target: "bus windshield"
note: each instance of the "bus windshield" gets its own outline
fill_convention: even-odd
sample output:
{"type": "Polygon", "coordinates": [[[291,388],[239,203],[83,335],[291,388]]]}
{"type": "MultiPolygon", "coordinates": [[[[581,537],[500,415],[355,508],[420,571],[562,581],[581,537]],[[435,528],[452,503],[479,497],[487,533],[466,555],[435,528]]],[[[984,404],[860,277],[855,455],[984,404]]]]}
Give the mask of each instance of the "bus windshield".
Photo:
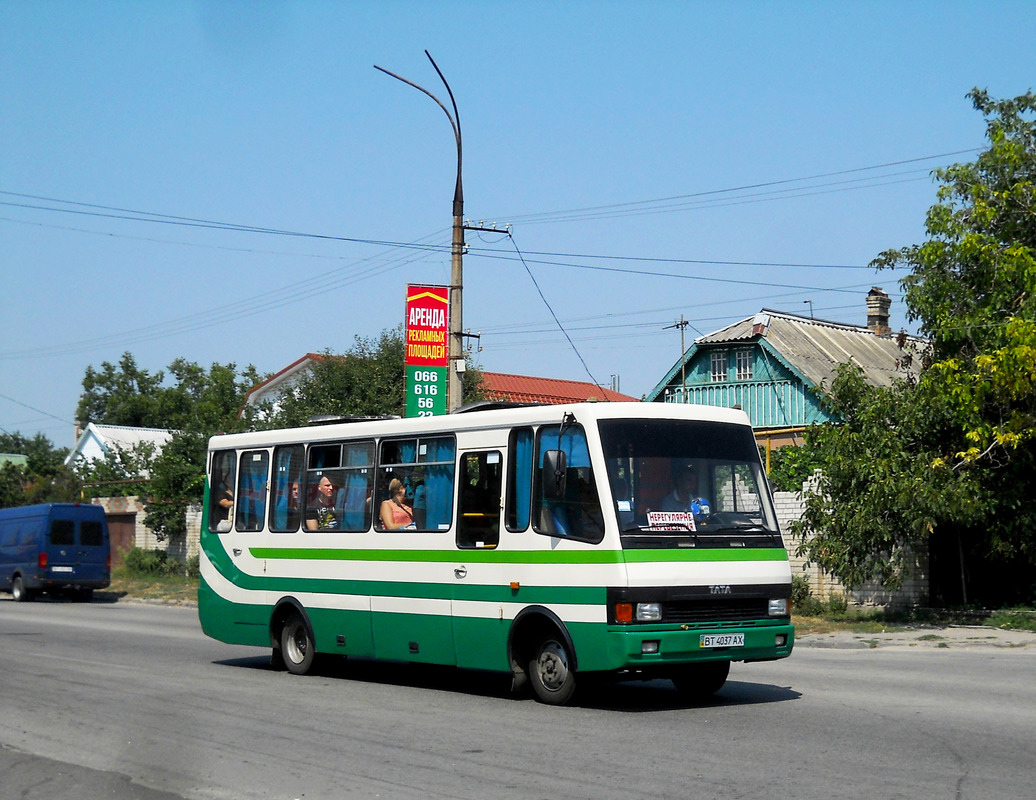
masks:
{"type": "Polygon", "coordinates": [[[678,420],[630,419],[624,420],[601,420],[599,425],[614,507],[624,548],[723,547],[783,547],[754,436],[748,427],[716,422],[678,420]]]}

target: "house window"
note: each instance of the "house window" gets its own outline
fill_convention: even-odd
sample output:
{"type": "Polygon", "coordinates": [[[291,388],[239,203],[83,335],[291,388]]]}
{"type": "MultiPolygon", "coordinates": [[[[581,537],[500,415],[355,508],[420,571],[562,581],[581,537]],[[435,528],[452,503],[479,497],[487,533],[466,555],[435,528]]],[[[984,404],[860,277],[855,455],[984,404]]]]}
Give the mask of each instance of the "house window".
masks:
{"type": "Polygon", "coordinates": [[[727,379],[727,355],[726,351],[713,351],[711,354],[711,382],[725,382],[727,379]]]}
{"type": "Polygon", "coordinates": [[[752,355],[751,350],[746,349],[736,350],[736,377],[738,381],[752,380],[752,355]]]}

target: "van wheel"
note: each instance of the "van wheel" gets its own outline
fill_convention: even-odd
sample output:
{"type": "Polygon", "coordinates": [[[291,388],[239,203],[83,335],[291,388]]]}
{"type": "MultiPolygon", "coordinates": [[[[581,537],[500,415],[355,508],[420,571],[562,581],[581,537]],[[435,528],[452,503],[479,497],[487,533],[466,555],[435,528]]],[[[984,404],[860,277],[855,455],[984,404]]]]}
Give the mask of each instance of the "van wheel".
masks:
{"type": "Polygon", "coordinates": [[[554,636],[546,636],[537,646],[528,668],[529,681],[538,700],[544,703],[554,705],[563,705],[572,698],[576,687],[576,674],[570,666],[572,659],[564,643],[554,636]]]}
{"type": "Polygon", "coordinates": [[[691,698],[705,698],[717,692],[725,683],[729,674],[730,662],[722,661],[688,665],[672,676],[672,681],[680,693],[691,698]]]}
{"type": "Polygon", "coordinates": [[[313,665],[315,658],[315,647],[304,620],[298,613],[293,613],[286,619],[281,632],[281,652],[285,666],[290,673],[298,675],[303,675],[309,672],[313,665]]]}
{"type": "Polygon", "coordinates": [[[25,587],[24,582],[21,576],[18,576],[13,579],[12,586],[12,591],[13,599],[17,602],[26,602],[33,599],[33,593],[25,587]]]}

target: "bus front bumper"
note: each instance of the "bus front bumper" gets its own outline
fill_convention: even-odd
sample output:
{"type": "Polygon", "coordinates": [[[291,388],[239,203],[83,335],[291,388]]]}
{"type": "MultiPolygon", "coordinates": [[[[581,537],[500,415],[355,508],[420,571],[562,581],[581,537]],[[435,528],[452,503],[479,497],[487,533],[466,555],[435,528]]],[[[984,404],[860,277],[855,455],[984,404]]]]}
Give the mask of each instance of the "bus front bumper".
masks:
{"type": "Polygon", "coordinates": [[[617,661],[623,662],[623,669],[654,669],[706,661],[761,661],[781,659],[790,656],[794,645],[794,626],[789,622],[749,626],[728,626],[718,625],[697,627],[664,625],[608,626],[610,650],[617,661]]]}

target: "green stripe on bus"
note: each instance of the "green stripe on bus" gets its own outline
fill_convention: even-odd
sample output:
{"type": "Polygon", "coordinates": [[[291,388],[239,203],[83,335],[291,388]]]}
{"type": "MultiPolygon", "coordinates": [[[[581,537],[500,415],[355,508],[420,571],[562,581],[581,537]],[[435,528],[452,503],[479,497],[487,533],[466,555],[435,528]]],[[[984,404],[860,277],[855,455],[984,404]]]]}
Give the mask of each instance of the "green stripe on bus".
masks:
{"type": "Polygon", "coordinates": [[[296,548],[253,547],[248,550],[255,559],[282,560],[353,561],[447,563],[458,562],[508,564],[586,564],[706,562],[787,561],[787,552],[782,548],[746,548],[613,551],[609,550],[522,551],[476,550],[431,550],[296,548]]]}

